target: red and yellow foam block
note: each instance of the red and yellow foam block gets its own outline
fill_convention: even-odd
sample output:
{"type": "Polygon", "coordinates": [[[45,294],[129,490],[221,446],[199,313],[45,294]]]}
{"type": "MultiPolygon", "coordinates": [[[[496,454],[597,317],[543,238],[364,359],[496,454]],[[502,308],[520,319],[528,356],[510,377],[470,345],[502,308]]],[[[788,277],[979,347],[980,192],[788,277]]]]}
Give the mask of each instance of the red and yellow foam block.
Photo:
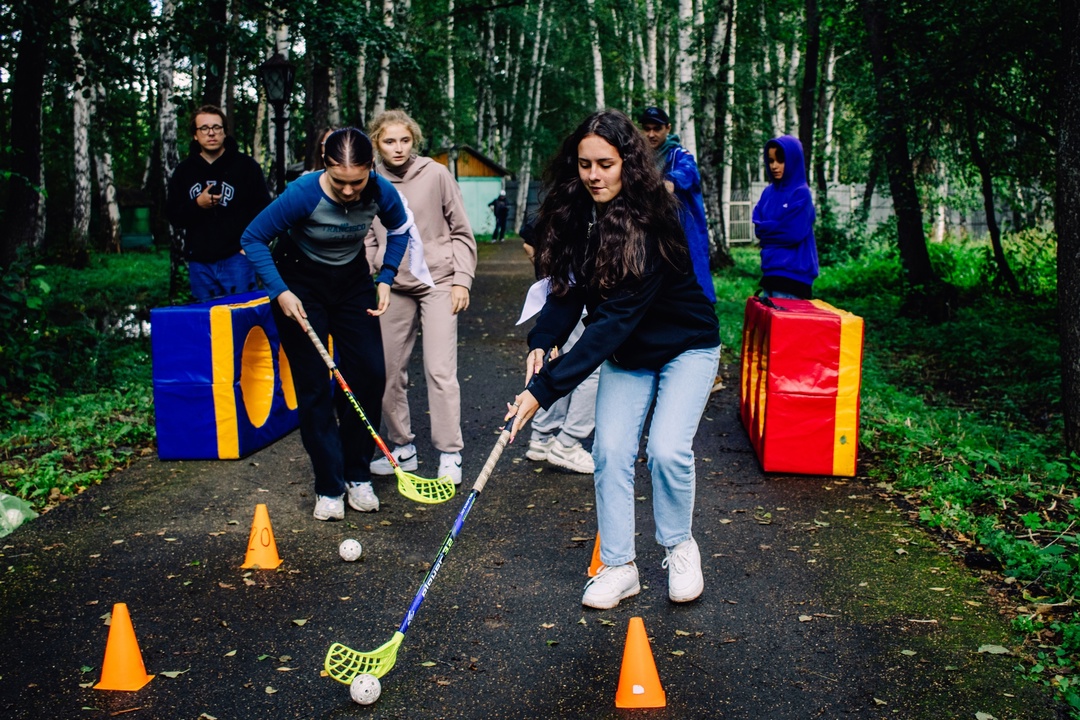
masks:
{"type": "Polygon", "coordinates": [[[856,471],[864,323],[862,318],[818,300],[771,299],[772,307],[762,298],[750,297],[746,305],[743,331],[740,388],[740,416],[765,472],[843,476],[854,476],[856,471]]]}

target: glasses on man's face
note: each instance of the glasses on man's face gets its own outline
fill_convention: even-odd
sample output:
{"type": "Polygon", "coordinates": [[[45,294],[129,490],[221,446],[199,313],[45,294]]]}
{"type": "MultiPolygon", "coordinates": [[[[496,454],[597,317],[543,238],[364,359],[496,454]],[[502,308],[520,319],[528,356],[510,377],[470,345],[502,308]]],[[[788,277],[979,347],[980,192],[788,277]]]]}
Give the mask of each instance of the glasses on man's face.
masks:
{"type": "Polygon", "coordinates": [[[218,134],[222,133],[224,129],[222,125],[218,124],[216,125],[203,125],[198,127],[197,131],[203,135],[218,134]]]}

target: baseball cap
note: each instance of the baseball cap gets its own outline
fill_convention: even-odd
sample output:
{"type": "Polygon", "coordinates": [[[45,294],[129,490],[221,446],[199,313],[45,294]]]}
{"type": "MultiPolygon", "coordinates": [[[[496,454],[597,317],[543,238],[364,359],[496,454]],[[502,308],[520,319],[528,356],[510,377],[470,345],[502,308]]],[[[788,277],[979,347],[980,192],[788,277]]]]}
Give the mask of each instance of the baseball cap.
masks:
{"type": "Polygon", "coordinates": [[[647,123],[653,123],[661,125],[669,125],[670,121],[669,116],[659,107],[652,106],[645,109],[639,117],[639,123],[643,125],[647,123]]]}

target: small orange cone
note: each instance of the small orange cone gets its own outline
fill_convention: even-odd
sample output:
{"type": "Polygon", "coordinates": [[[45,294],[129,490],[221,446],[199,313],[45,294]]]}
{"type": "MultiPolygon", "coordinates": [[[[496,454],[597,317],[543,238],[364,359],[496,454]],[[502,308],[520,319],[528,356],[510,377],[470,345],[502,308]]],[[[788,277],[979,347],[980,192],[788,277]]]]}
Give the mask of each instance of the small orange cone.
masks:
{"type": "Polygon", "coordinates": [[[265,504],[259,503],[256,507],[253,523],[251,530],[245,561],[241,568],[276,569],[282,562],[278,554],[267,508],[265,504]]]}
{"type": "Polygon", "coordinates": [[[147,675],[126,603],[115,603],[113,609],[100,682],[93,689],[121,691],[138,691],[155,676],[147,675]]]}
{"type": "Polygon", "coordinates": [[[644,625],[641,617],[632,617],[629,624],[616,699],[616,708],[657,708],[666,706],[666,693],[662,688],[644,625]]]}
{"type": "Polygon", "coordinates": [[[593,552],[589,569],[588,570],[588,576],[593,578],[597,574],[602,566],[602,563],[600,559],[600,535],[598,531],[596,538],[593,552]]]}

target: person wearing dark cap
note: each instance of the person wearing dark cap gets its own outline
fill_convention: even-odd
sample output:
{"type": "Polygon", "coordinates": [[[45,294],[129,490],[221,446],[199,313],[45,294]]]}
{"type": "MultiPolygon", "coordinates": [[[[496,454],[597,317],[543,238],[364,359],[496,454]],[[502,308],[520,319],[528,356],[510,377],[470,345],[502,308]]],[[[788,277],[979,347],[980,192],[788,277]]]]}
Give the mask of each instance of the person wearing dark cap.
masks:
{"type": "Polygon", "coordinates": [[[323,146],[324,170],[302,175],[256,217],[244,232],[240,242],[271,298],[271,307],[295,386],[302,440],[314,469],[316,501],[313,516],[319,520],[344,519],[345,503],[359,512],[377,511],[380,505],[372,487],[369,464],[375,447],[372,439],[342,393],[333,393],[324,362],[305,332],[309,323],[326,346],[331,334],[342,375],[354,379],[353,391],[374,427],[379,427],[385,382],[385,366],[379,318],[389,307],[393,282],[407,247],[422,259],[422,246],[410,244],[413,217],[391,182],[373,172],[373,146],[366,134],[349,126],[329,134],[323,146]],[[378,275],[373,279],[365,251],[365,237],[376,216],[387,229],[387,248],[378,275]],[[269,244],[280,237],[272,254],[269,244]]]}
{"type": "Polygon", "coordinates": [[[639,124],[648,143],[656,154],[656,164],[665,178],[665,186],[678,200],[680,222],[686,236],[695,275],[709,302],[716,303],[716,297],[710,267],[708,232],[701,189],[701,179],[695,159],[680,143],[678,135],[671,133],[670,118],[663,109],[653,106],[645,109],[639,117],[639,124]]]}

